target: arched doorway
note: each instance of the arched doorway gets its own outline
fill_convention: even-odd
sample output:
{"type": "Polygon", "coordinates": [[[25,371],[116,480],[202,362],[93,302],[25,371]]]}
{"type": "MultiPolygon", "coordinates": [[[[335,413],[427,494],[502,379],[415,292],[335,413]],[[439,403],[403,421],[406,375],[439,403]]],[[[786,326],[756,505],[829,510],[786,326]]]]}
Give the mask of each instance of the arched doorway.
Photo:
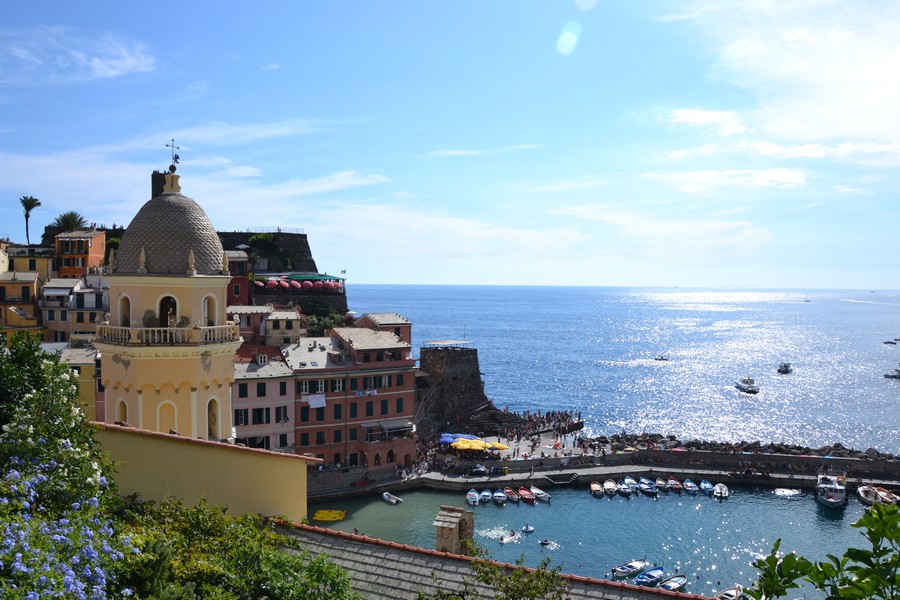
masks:
{"type": "Polygon", "coordinates": [[[211,327],[216,325],[216,301],[214,296],[205,296],[203,304],[203,308],[202,321],[204,326],[211,327]]]}
{"type": "Polygon", "coordinates": [[[130,327],[131,318],[130,320],[131,307],[130,298],[127,296],[123,296],[119,298],[118,313],[119,326],[124,327],[130,327]]]}
{"type": "Polygon", "coordinates": [[[381,457],[380,453],[376,453],[374,459],[374,466],[380,466],[381,464],[381,457]]]}
{"type": "Polygon", "coordinates": [[[128,423],[128,411],[126,402],[123,400],[119,400],[116,407],[116,421],[122,423],[128,423]]]}
{"type": "Polygon", "coordinates": [[[159,405],[158,412],[158,432],[167,433],[178,432],[177,423],[176,409],[175,405],[167,401],[159,405]]]}
{"type": "Polygon", "coordinates": [[[177,309],[177,302],[175,298],[171,296],[165,296],[160,300],[159,307],[159,321],[161,327],[175,327],[177,319],[178,310],[177,309]]]}
{"type": "Polygon", "coordinates": [[[217,400],[213,399],[207,403],[207,439],[214,440],[219,440],[219,430],[217,414],[218,412],[218,404],[217,400]]]}
{"type": "Polygon", "coordinates": [[[392,449],[388,451],[386,458],[387,464],[391,464],[394,463],[395,459],[395,453],[393,449],[392,449]]]}

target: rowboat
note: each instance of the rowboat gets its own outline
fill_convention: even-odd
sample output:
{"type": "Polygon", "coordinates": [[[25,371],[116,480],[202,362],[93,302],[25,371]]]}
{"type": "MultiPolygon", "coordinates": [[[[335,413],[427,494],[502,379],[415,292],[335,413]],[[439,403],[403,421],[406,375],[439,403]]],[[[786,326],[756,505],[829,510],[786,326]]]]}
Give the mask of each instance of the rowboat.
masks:
{"type": "Polygon", "coordinates": [[[508,502],[519,503],[520,497],[517,492],[510,487],[506,487],[502,490],[506,494],[508,502]]]}
{"type": "Polygon", "coordinates": [[[536,486],[532,485],[530,488],[531,493],[533,494],[535,498],[542,501],[549,502],[551,498],[550,494],[542,490],[536,486]]]}
{"type": "Polygon", "coordinates": [[[668,488],[668,484],[666,480],[660,477],[656,479],[656,483],[657,489],[661,492],[668,493],[669,489],[668,488]]]}
{"type": "Polygon", "coordinates": [[[505,504],[508,498],[506,494],[502,490],[498,489],[493,493],[492,498],[495,503],[500,504],[505,504]]]}
{"type": "Polygon", "coordinates": [[[670,591],[680,591],[687,585],[687,577],[684,575],[675,574],[663,580],[657,585],[657,589],[662,589],[670,591]]]}
{"type": "Polygon", "coordinates": [[[882,487],[876,487],[875,490],[879,497],[879,502],[885,504],[897,504],[900,497],[887,489],[882,487]]]}
{"type": "Polygon", "coordinates": [[[536,529],[532,526],[526,523],[522,528],[522,532],[525,533],[531,533],[536,529]]]}
{"type": "Polygon", "coordinates": [[[615,482],[611,479],[604,480],[603,488],[605,493],[610,496],[614,496],[617,492],[617,487],[615,482]]]}
{"type": "Polygon", "coordinates": [[[692,495],[696,495],[699,490],[698,486],[690,479],[685,479],[682,485],[685,492],[692,495]]]}
{"type": "Polygon", "coordinates": [[[642,559],[636,559],[618,566],[612,569],[613,578],[625,578],[632,577],[642,572],[650,565],[649,561],[642,559]]]}
{"type": "Polygon", "coordinates": [[[511,530],[509,536],[501,535],[500,542],[502,544],[513,542],[518,540],[520,536],[518,532],[511,530]]]}
{"type": "Polygon", "coordinates": [[[716,483],[713,489],[713,497],[723,501],[729,497],[729,490],[727,486],[723,483],[716,483]]]}
{"type": "Polygon", "coordinates": [[[664,576],[665,572],[664,568],[661,566],[655,566],[635,576],[635,584],[643,586],[652,586],[661,581],[664,576]]]}
{"type": "Polygon", "coordinates": [[[712,496],[714,487],[712,483],[705,479],[700,482],[700,490],[709,496],[712,496]]]}
{"type": "Polygon", "coordinates": [[[865,505],[870,506],[876,503],[880,502],[878,493],[875,487],[866,484],[858,486],[857,491],[857,495],[860,501],[865,505]]]}
{"type": "Polygon", "coordinates": [[[726,589],[713,596],[714,600],[737,600],[741,598],[743,594],[743,587],[740,585],[735,585],[726,589]]]}
{"type": "Polygon", "coordinates": [[[677,478],[673,477],[669,477],[667,481],[667,486],[669,490],[679,494],[682,492],[682,484],[677,478]]]}
{"type": "Polygon", "coordinates": [[[631,493],[637,492],[638,488],[638,483],[630,476],[625,476],[622,481],[628,486],[631,493]]]}
{"type": "Polygon", "coordinates": [[[603,497],[604,493],[602,484],[596,481],[590,482],[590,492],[593,496],[598,497],[603,497]]]}
{"type": "Polygon", "coordinates": [[[638,486],[639,490],[646,495],[653,497],[656,497],[658,494],[658,489],[655,483],[650,479],[645,477],[641,477],[638,486]]]}
{"type": "Polygon", "coordinates": [[[631,493],[631,489],[623,480],[619,480],[616,484],[617,492],[623,496],[630,497],[631,493]]]}
{"type": "Polygon", "coordinates": [[[478,505],[480,500],[480,496],[478,492],[474,489],[470,489],[466,495],[466,499],[469,505],[478,505]]]}
{"type": "Polygon", "coordinates": [[[529,489],[525,487],[520,487],[518,492],[521,499],[523,501],[530,504],[535,504],[535,497],[529,489]]]}
{"type": "Polygon", "coordinates": [[[394,505],[404,502],[402,499],[394,495],[389,492],[382,492],[382,498],[388,503],[394,505]]]}
{"type": "Polygon", "coordinates": [[[480,503],[490,503],[493,497],[493,491],[486,489],[480,493],[480,503]]]}

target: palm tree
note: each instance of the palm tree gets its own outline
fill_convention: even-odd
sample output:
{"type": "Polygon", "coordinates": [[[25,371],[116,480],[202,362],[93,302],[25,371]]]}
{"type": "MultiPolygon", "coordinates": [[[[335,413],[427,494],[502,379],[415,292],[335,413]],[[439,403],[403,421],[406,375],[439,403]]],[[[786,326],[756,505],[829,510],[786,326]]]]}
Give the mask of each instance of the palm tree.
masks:
{"type": "Polygon", "coordinates": [[[53,238],[61,233],[79,230],[87,228],[88,224],[86,218],[76,211],[67,211],[57,216],[45,229],[44,238],[51,246],[53,238]]]}
{"type": "Polygon", "coordinates": [[[26,241],[29,246],[30,244],[29,225],[30,213],[35,208],[41,206],[41,201],[33,196],[22,196],[19,200],[24,210],[25,221],[26,225],[26,241]]]}

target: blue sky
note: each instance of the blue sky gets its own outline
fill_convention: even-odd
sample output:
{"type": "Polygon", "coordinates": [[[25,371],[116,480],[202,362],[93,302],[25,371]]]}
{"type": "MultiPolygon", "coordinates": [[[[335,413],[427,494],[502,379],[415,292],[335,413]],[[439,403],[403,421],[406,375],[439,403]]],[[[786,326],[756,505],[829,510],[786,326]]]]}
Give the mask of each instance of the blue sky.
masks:
{"type": "Polygon", "coordinates": [[[7,5],[0,31],[0,236],[25,243],[24,218],[18,197],[31,194],[43,202],[30,219],[32,241],[60,212],[76,210],[98,225],[127,224],[150,195],[150,171],[168,167],[170,139],[179,146],[183,193],[201,204],[218,230],[293,228],[306,232],[320,271],[346,270],[350,283],[392,283],[900,289],[896,250],[900,179],[900,5],[893,1],[800,0],[639,2],[518,0],[486,2],[197,2],[166,4],[40,2],[7,5]]]}

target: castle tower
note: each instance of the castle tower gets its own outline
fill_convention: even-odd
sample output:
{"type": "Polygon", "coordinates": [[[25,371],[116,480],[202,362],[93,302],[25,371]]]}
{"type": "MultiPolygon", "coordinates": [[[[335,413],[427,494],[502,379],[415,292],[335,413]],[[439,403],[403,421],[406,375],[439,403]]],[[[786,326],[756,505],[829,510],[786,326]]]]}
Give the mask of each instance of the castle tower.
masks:
{"type": "Polygon", "coordinates": [[[232,436],[230,388],[233,381],[233,357],[241,341],[237,324],[228,321],[226,311],[229,274],[225,254],[215,230],[201,206],[181,193],[174,165],[165,176],[165,189],[142,207],[124,233],[118,252],[110,257],[109,282],[110,314],[98,327],[94,343],[101,355],[102,383],[105,389],[105,421],[126,423],[137,428],[216,440],[232,436]]]}

